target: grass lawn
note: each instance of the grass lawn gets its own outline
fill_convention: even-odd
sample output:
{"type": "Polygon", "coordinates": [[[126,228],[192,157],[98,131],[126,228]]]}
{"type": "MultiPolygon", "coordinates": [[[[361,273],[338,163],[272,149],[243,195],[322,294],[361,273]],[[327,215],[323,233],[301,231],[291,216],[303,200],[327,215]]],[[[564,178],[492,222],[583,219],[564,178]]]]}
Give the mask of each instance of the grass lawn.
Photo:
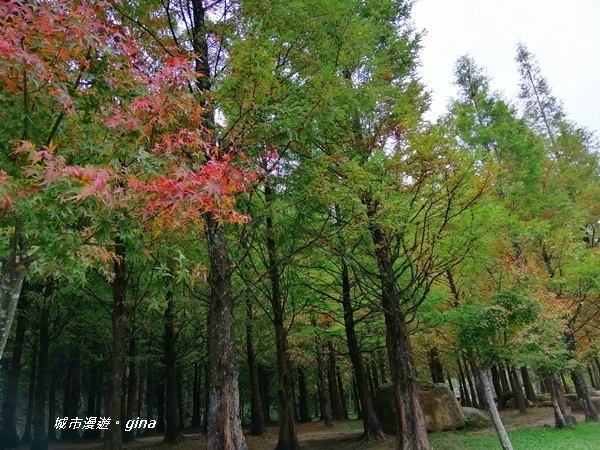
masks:
{"type": "MultiPolygon", "coordinates": [[[[600,450],[600,423],[579,423],[574,429],[562,430],[554,428],[542,427],[526,428],[508,431],[509,436],[515,450],[527,449],[538,450],[600,450]]],[[[429,437],[432,450],[487,450],[502,449],[495,433],[491,434],[469,431],[449,432],[430,434],[429,437]]]]}

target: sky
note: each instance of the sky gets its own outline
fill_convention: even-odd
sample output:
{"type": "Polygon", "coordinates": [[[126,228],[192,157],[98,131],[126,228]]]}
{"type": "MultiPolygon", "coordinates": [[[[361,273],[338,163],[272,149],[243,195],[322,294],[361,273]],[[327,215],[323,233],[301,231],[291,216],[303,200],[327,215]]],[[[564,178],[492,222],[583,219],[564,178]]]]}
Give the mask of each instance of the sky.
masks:
{"type": "Polygon", "coordinates": [[[461,55],[469,54],[479,67],[485,68],[492,78],[491,89],[503,92],[508,99],[517,99],[519,79],[515,59],[517,42],[523,42],[535,57],[555,96],[562,101],[569,118],[580,125],[592,130],[600,137],[600,0],[417,0],[413,10],[412,17],[417,30],[427,30],[422,42],[420,77],[432,94],[432,111],[426,118],[433,120],[445,111],[449,98],[456,95],[457,90],[453,83],[454,64],[461,55]]]}

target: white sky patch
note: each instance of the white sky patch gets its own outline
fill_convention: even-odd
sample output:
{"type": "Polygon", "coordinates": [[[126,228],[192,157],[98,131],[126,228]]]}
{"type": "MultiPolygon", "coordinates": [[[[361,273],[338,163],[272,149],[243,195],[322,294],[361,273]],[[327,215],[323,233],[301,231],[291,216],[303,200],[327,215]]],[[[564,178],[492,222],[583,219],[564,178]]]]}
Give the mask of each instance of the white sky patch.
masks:
{"type": "Polygon", "coordinates": [[[470,54],[475,60],[478,66],[487,69],[487,73],[492,77],[491,88],[504,93],[507,98],[515,100],[518,93],[518,80],[517,66],[514,60],[517,42],[522,41],[535,56],[543,73],[556,97],[563,102],[565,111],[570,119],[600,134],[600,0],[418,0],[413,9],[413,20],[418,30],[426,29],[427,33],[422,42],[420,75],[428,90],[432,91],[432,110],[425,118],[433,120],[443,113],[450,97],[455,96],[457,91],[453,83],[454,64],[461,55],[470,54]]]}

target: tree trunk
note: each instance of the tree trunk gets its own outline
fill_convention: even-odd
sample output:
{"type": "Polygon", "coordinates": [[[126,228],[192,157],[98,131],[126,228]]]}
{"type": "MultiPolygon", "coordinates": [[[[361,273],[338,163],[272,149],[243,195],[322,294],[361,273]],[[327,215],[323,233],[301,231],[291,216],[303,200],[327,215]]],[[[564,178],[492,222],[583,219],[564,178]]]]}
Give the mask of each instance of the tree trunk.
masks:
{"type": "Polygon", "coordinates": [[[527,406],[523,388],[520,381],[517,369],[513,364],[508,364],[509,369],[512,383],[512,388],[517,406],[519,410],[519,412],[523,413],[527,412],[527,406]]]}
{"type": "Polygon", "coordinates": [[[470,396],[473,407],[478,408],[480,407],[479,402],[479,397],[478,397],[474,381],[471,375],[469,366],[465,358],[463,358],[464,367],[463,365],[466,380],[469,388],[470,396]]]}
{"type": "MultiPolygon", "coordinates": [[[[276,450],[295,450],[299,448],[294,422],[294,412],[292,380],[292,376],[290,372],[287,351],[287,332],[284,321],[283,293],[280,286],[280,271],[273,219],[269,213],[266,217],[266,240],[268,255],[268,275],[271,286],[270,300],[273,313],[273,323],[275,330],[276,349],[278,372],[279,376],[278,395],[279,436],[276,450]]],[[[267,207],[272,204],[274,195],[269,184],[265,181],[265,202],[267,207]]]]}
{"type": "MultiPolygon", "coordinates": [[[[175,307],[172,289],[169,289],[166,294],[167,305],[164,316],[164,360],[166,377],[165,382],[166,393],[165,400],[166,407],[165,410],[166,425],[163,443],[167,445],[175,445],[181,441],[181,434],[179,428],[179,419],[177,409],[177,383],[176,360],[176,333],[174,327],[174,313],[175,307]]],[[[170,277],[164,283],[170,286],[170,277]]]]}
{"type": "Polygon", "coordinates": [[[564,391],[567,394],[571,394],[571,390],[565,378],[564,373],[561,372],[560,375],[560,379],[563,385],[564,391]]]}
{"type": "Polygon", "coordinates": [[[551,399],[554,409],[556,426],[559,428],[564,429],[576,424],[576,419],[572,414],[565,397],[565,394],[561,380],[557,373],[550,373],[549,369],[544,369],[544,375],[546,379],[546,383],[550,388],[551,399]]]}
{"type": "Polygon", "coordinates": [[[55,425],[56,423],[56,394],[57,376],[57,372],[56,365],[51,365],[51,374],[49,387],[48,404],[48,417],[47,421],[48,431],[48,440],[49,444],[52,444],[58,442],[55,425]]]}
{"type": "Polygon", "coordinates": [[[495,428],[503,450],[512,450],[513,448],[505,429],[498,411],[495,404],[489,377],[485,369],[481,368],[479,371],[479,377],[484,390],[489,411],[495,428]]]}
{"type": "MultiPolygon", "coordinates": [[[[30,366],[28,393],[28,400],[27,411],[23,433],[20,443],[23,444],[30,444],[32,439],[32,422],[34,413],[35,395],[35,386],[37,370],[37,358],[33,356],[30,366]]],[[[32,346],[32,356],[37,354],[38,343],[34,338],[34,342],[32,346]]]]}
{"type": "MultiPolygon", "coordinates": [[[[87,406],[87,412],[86,417],[96,417],[96,411],[97,407],[96,402],[99,391],[99,379],[98,372],[101,368],[93,362],[89,369],[88,401],[87,406]]],[[[99,439],[101,436],[101,430],[97,430],[97,426],[89,429],[84,429],[83,439],[90,440],[99,439]]]]}
{"type": "Polygon", "coordinates": [[[487,409],[487,401],[485,392],[479,376],[478,375],[478,369],[470,353],[467,359],[472,373],[479,405],[479,409],[487,409]]]}
{"type": "Polygon", "coordinates": [[[500,379],[502,386],[502,394],[511,390],[511,385],[508,378],[506,369],[505,369],[504,365],[499,365],[498,367],[499,369],[500,379]]]}
{"type": "Polygon", "coordinates": [[[471,407],[472,403],[468,391],[467,384],[462,366],[460,362],[460,358],[457,356],[457,362],[459,382],[461,394],[461,405],[471,407]]]}
{"type": "Polygon", "coordinates": [[[499,371],[497,365],[493,365],[490,370],[491,372],[492,378],[492,382],[497,399],[498,398],[504,393],[504,390],[501,383],[499,371]]]}
{"type": "Polygon", "coordinates": [[[25,250],[25,246],[22,242],[23,238],[21,234],[21,223],[18,219],[11,241],[9,259],[2,263],[0,285],[0,361],[3,355],[17,307],[24,279],[25,279],[31,261],[25,250]]]}
{"type": "MultiPolygon", "coordinates": [[[[389,246],[383,230],[371,221],[370,229],[377,259],[382,289],[382,305],[384,312],[386,328],[386,341],[388,350],[390,369],[395,395],[395,405],[397,413],[397,432],[396,449],[401,450],[424,450],[429,449],[429,445],[424,416],[420,403],[418,386],[416,375],[405,317],[400,308],[395,276],[389,246]]],[[[370,204],[368,214],[372,220],[374,214],[370,204]]]]}
{"type": "Polygon", "coordinates": [[[328,385],[331,401],[332,416],[334,421],[340,421],[345,419],[339,389],[336,376],[337,370],[335,351],[331,341],[328,341],[328,357],[329,361],[327,373],[328,377],[328,385]]]}
{"type": "Polygon", "coordinates": [[[53,282],[49,281],[46,285],[44,291],[42,308],[40,312],[39,343],[37,357],[37,372],[35,388],[35,400],[33,422],[33,438],[31,444],[31,450],[47,450],[48,446],[48,437],[46,427],[46,411],[48,372],[48,355],[50,343],[49,328],[50,321],[49,306],[49,299],[53,290],[53,282]]]}
{"type": "Polygon", "coordinates": [[[262,404],[258,364],[254,344],[253,324],[254,314],[252,307],[252,302],[250,296],[246,296],[246,345],[251,394],[251,424],[249,432],[250,435],[259,436],[263,434],[266,430],[266,426],[263,406],[262,404]]]}
{"type": "Polygon", "coordinates": [[[444,383],[444,377],[443,368],[439,356],[439,352],[436,347],[429,350],[429,366],[432,379],[433,383],[444,383]]]}
{"type": "Polygon", "coordinates": [[[263,413],[266,423],[272,423],[270,411],[271,404],[271,400],[269,392],[269,384],[270,376],[266,369],[262,365],[258,364],[258,371],[260,383],[260,390],[261,402],[263,410],[263,413]]]}
{"type": "Polygon", "coordinates": [[[298,376],[299,398],[299,417],[300,423],[307,423],[311,422],[311,421],[308,392],[305,373],[304,369],[300,364],[298,367],[298,376]]]}
{"type": "Polygon", "coordinates": [[[157,402],[157,426],[155,431],[158,433],[164,433],[166,428],[165,427],[165,388],[164,377],[157,386],[156,394],[157,402]]]}
{"type": "MultiPolygon", "coordinates": [[[[333,426],[333,423],[328,385],[326,377],[322,355],[322,350],[317,342],[316,348],[317,366],[319,382],[319,388],[321,408],[321,416],[325,426],[329,427],[333,426]]],[[[315,327],[317,323],[313,322],[313,327],[315,327]]]]}
{"type": "Polygon", "coordinates": [[[19,312],[16,325],[15,336],[9,368],[7,376],[5,394],[2,410],[4,414],[2,430],[0,434],[0,449],[4,449],[18,446],[19,438],[17,431],[17,422],[16,417],[18,394],[18,389],[22,366],[22,358],[27,327],[24,311],[26,303],[21,301],[19,307],[19,312]]]}
{"type": "Polygon", "coordinates": [[[343,382],[339,368],[337,368],[336,373],[336,377],[341,403],[343,415],[345,420],[349,420],[348,405],[347,406],[346,394],[344,389],[343,382]]]}
{"type": "Polygon", "coordinates": [[[111,419],[110,424],[104,435],[104,450],[121,450],[122,446],[121,418],[121,403],[123,387],[123,374],[125,370],[126,314],[127,272],[124,246],[120,239],[115,239],[114,279],[112,285],[113,296],[112,325],[113,336],[111,350],[110,376],[108,382],[105,409],[105,415],[111,419]]]}
{"type": "Polygon", "coordinates": [[[525,396],[532,404],[536,404],[535,392],[533,386],[529,372],[526,366],[522,366],[520,369],[525,391],[525,396]]]}
{"type": "Polygon", "coordinates": [[[231,290],[231,271],[228,257],[224,230],[212,213],[206,213],[205,218],[205,225],[208,244],[210,267],[209,279],[210,295],[208,337],[209,349],[209,407],[207,413],[207,450],[229,449],[234,450],[245,450],[246,446],[242,432],[239,405],[238,371],[235,352],[235,341],[233,333],[233,298],[231,290]]]}
{"type": "MultiPolygon", "coordinates": [[[[126,412],[125,416],[127,421],[132,420],[136,417],[136,406],[138,402],[138,370],[136,362],[137,351],[136,338],[132,335],[129,339],[129,346],[128,350],[129,358],[129,369],[126,383],[127,387],[126,408],[126,412]]],[[[129,431],[125,430],[124,435],[124,442],[128,442],[133,440],[138,430],[133,428],[129,431]]]]}
{"type": "Polygon", "coordinates": [[[177,370],[177,381],[176,385],[177,391],[177,402],[178,420],[180,434],[185,428],[186,416],[186,410],[185,399],[187,396],[185,379],[181,370],[177,370]]]}
{"type": "Polygon", "coordinates": [[[192,390],[192,408],[191,429],[199,429],[201,426],[201,387],[201,377],[202,367],[201,363],[198,362],[194,364],[194,376],[192,390]]]}
{"type": "Polygon", "coordinates": [[[585,417],[587,421],[598,421],[598,414],[590,396],[589,391],[586,384],[582,373],[579,368],[574,368],[576,369],[571,370],[571,378],[574,384],[575,389],[584,409],[585,417]]]}

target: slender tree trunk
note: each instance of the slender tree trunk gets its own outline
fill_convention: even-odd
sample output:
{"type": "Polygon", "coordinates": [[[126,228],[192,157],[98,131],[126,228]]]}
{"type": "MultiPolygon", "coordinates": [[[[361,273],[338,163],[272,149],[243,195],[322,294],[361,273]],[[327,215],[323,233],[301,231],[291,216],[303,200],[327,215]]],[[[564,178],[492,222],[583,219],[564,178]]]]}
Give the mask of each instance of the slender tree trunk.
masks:
{"type": "MultiPolygon", "coordinates": [[[[35,398],[35,386],[37,370],[37,357],[33,356],[30,365],[29,381],[28,390],[28,399],[27,410],[23,433],[20,443],[24,445],[31,443],[32,437],[32,424],[34,412],[35,398]]],[[[37,355],[38,344],[36,339],[32,346],[32,355],[37,355]]]]}
{"type": "Polygon", "coordinates": [[[495,393],[496,393],[497,398],[500,398],[504,392],[504,390],[501,383],[499,371],[497,365],[493,365],[490,370],[492,375],[492,381],[495,393]]]}
{"type": "Polygon", "coordinates": [[[2,430],[0,434],[0,449],[4,449],[18,446],[19,438],[17,431],[17,411],[18,389],[22,366],[22,358],[27,327],[26,319],[24,314],[26,302],[21,301],[19,305],[19,312],[16,325],[15,336],[6,383],[6,396],[5,394],[2,410],[4,414],[2,430]]]}
{"type": "Polygon", "coordinates": [[[272,423],[270,411],[271,404],[271,400],[269,392],[269,383],[270,377],[268,372],[262,365],[258,364],[258,371],[260,383],[260,389],[261,403],[262,405],[264,418],[266,423],[272,423]]]}
{"type": "Polygon", "coordinates": [[[460,362],[460,358],[457,356],[457,363],[460,389],[461,391],[461,405],[464,406],[473,406],[473,405],[469,396],[465,375],[460,362]]]}
{"type": "Polygon", "coordinates": [[[346,398],[346,393],[343,384],[343,382],[339,368],[337,368],[336,373],[336,378],[339,392],[341,401],[342,410],[344,418],[344,419],[349,420],[348,406],[346,398]]]}
{"type": "MultiPolygon", "coordinates": [[[[177,392],[177,400],[178,422],[179,426],[178,427],[180,433],[185,429],[186,415],[186,410],[185,399],[187,396],[186,381],[181,370],[177,370],[177,380],[176,384],[177,392]]],[[[243,407],[239,410],[242,411],[243,407]]]]}
{"type": "Polygon", "coordinates": [[[118,238],[115,243],[114,279],[112,285],[113,294],[112,327],[113,335],[111,351],[110,376],[108,382],[105,410],[106,416],[112,419],[104,435],[104,450],[121,450],[122,446],[121,418],[121,403],[123,387],[123,374],[125,370],[126,314],[127,271],[126,267],[125,248],[118,238]]]}
{"type": "Polygon", "coordinates": [[[246,345],[250,383],[251,393],[251,425],[249,435],[260,436],[266,431],[266,426],[263,406],[262,404],[259,374],[259,370],[254,345],[254,339],[253,326],[254,314],[252,308],[252,302],[250,296],[246,296],[246,345]]]}
{"type": "MultiPolygon", "coordinates": [[[[169,445],[174,445],[180,442],[182,436],[179,429],[179,419],[177,409],[177,383],[176,360],[176,334],[174,326],[174,317],[175,307],[172,289],[169,289],[166,294],[167,306],[164,317],[164,359],[166,378],[165,382],[166,392],[166,406],[165,410],[166,416],[166,426],[163,443],[169,445]]],[[[168,279],[165,284],[170,285],[170,279],[168,279]]]]}
{"type": "MultiPolygon", "coordinates": [[[[87,412],[86,417],[97,417],[96,412],[97,407],[96,402],[99,391],[99,379],[98,372],[100,367],[94,363],[91,363],[89,370],[88,401],[87,406],[87,412]]],[[[101,435],[101,431],[96,427],[84,430],[83,438],[86,440],[100,439],[101,435]]]]}
{"type": "Polygon", "coordinates": [[[473,380],[470,373],[469,367],[465,359],[463,359],[464,367],[463,365],[466,380],[469,387],[471,402],[474,407],[479,408],[478,398],[473,380]]]}
{"type": "Polygon", "coordinates": [[[498,367],[499,369],[500,379],[502,386],[503,393],[505,393],[511,390],[511,385],[509,381],[509,379],[507,375],[507,371],[504,365],[499,365],[498,367]]]}
{"type": "Polygon", "coordinates": [[[311,422],[310,410],[309,403],[308,390],[304,368],[300,364],[298,367],[298,376],[299,398],[299,417],[300,423],[307,423],[311,422]]]}
{"type": "Polygon", "coordinates": [[[487,409],[487,402],[485,392],[479,376],[477,375],[478,369],[474,361],[474,358],[469,354],[466,362],[468,361],[473,377],[474,382],[479,406],[482,409],[487,409]]]}
{"type": "Polygon", "coordinates": [[[485,393],[487,406],[492,418],[492,421],[496,430],[498,437],[502,446],[503,450],[512,450],[513,448],[503,424],[499,413],[494,401],[491,384],[486,370],[482,368],[479,371],[479,377],[485,393]]]}
{"type": "Polygon", "coordinates": [[[331,401],[332,416],[334,421],[339,421],[344,420],[344,414],[340,394],[339,387],[337,383],[336,375],[337,369],[335,353],[332,343],[328,340],[328,357],[329,361],[327,373],[328,377],[328,385],[331,401]]]}
{"type": "Polygon", "coordinates": [[[551,400],[554,408],[556,425],[559,428],[567,428],[576,424],[576,418],[573,416],[566,400],[562,382],[557,373],[550,373],[549,369],[544,369],[544,374],[547,386],[550,387],[551,400]]]}
{"type": "Polygon", "coordinates": [[[560,379],[563,385],[564,391],[567,394],[571,394],[571,390],[565,378],[564,373],[561,372],[560,375],[560,379]]]}
{"type": "Polygon", "coordinates": [[[158,433],[164,433],[166,428],[165,425],[165,383],[163,378],[157,386],[156,394],[157,402],[157,426],[155,431],[158,433]]]}
{"type": "Polygon", "coordinates": [[[437,348],[432,348],[429,352],[429,366],[432,379],[433,383],[444,383],[444,374],[442,365],[439,356],[439,352],[437,348]]]}
{"type": "MultiPolygon", "coordinates": [[[[128,350],[129,358],[129,367],[128,376],[126,382],[127,389],[126,404],[126,415],[125,413],[126,420],[131,420],[135,418],[136,414],[136,406],[138,402],[138,370],[136,362],[137,351],[136,338],[132,335],[129,339],[129,346],[128,350]]],[[[125,430],[124,435],[124,442],[128,442],[133,440],[138,430],[133,428],[129,431],[125,430]]]]}
{"type": "Polygon", "coordinates": [[[40,313],[39,340],[39,344],[37,358],[37,372],[35,388],[35,401],[33,421],[33,438],[31,444],[31,450],[47,450],[48,446],[48,437],[46,427],[46,413],[48,366],[48,355],[50,343],[49,328],[50,321],[49,306],[49,299],[53,290],[53,282],[49,281],[45,287],[43,297],[43,304],[40,313]]]}
{"type": "Polygon", "coordinates": [[[519,412],[523,413],[527,412],[527,406],[523,388],[521,384],[516,366],[512,364],[509,364],[509,368],[512,384],[512,388],[519,412]]]}
{"type": "Polygon", "coordinates": [[[520,369],[524,387],[525,391],[526,398],[534,404],[536,403],[535,393],[529,372],[526,366],[522,366],[520,369]]]}
{"type": "MultiPolygon", "coordinates": [[[[295,450],[299,448],[294,422],[294,412],[292,380],[292,375],[290,371],[287,352],[287,332],[284,321],[283,293],[280,286],[280,272],[273,220],[270,214],[266,216],[266,240],[268,255],[268,275],[271,286],[270,300],[273,313],[273,323],[275,330],[276,349],[278,372],[279,376],[278,395],[279,436],[276,450],[295,450]]],[[[273,203],[274,195],[269,183],[265,181],[265,201],[267,206],[273,203]]]]}
{"type": "MultiPolygon", "coordinates": [[[[317,366],[319,381],[319,389],[321,409],[321,416],[325,426],[329,427],[333,426],[333,421],[331,409],[330,397],[322,355],[322,349],[317,342],[316,348],[317,366]]],[[[313,327],[317,325],[313,323],[313,327]]]]}
{"type": "Polygon", "coordinates": [[[571,370],[571,378],[574,384],[575,389],[584,409],[585,417],[587,421],[598,421],[598,414],[590,395],[582,373],[580,369],[576,367],[576,369],[571,370]]]}
{"type": "Polygon", "coordinates": [[[55,365],[51,365],[51,374],[49,387],[48,404],[48,417],[47,421],[48,431],[48,440],[49,444],[52,444],[58,442],[55,425],[56,417],[56,396],[57,374],[57,370],[55,365]]]}
{"type": "Polygon", "coordinates": [[[209,324],[208,330],[209,352],[209,399],[207,441],[207,450],[232,449],[230,450],[246,450],[246,445],[242,432],[239,405],[238,371],[235,352],[235,342],[233,332],[233,296],[231,290],[231,270],[227,252],[224,230],[213,215],[209,213],[205,215],[205,226],[209,249],[210,271],[209,277],[210,291],[209,324]]]}
{"type": "Polygon", "coordinates": [[[23,237],[21,232],[22,226],[18,219],[11,239],[10,250],[10,254],[7,260],[2,263],[0,285],[0,361],[2,358],[3,354],[17,307],[24,279],[25,279],[31,260],[26,252],[26,246],[23,242],[23,237]]]}
{"type": "Polygon", "coordinates": [[[201,387],[201,379],[202,367],[201,363],[198,362],[194,364],[194,376],[192,390],[192,408],[191,429],[197,429],[201,427],[201,387]]]}

